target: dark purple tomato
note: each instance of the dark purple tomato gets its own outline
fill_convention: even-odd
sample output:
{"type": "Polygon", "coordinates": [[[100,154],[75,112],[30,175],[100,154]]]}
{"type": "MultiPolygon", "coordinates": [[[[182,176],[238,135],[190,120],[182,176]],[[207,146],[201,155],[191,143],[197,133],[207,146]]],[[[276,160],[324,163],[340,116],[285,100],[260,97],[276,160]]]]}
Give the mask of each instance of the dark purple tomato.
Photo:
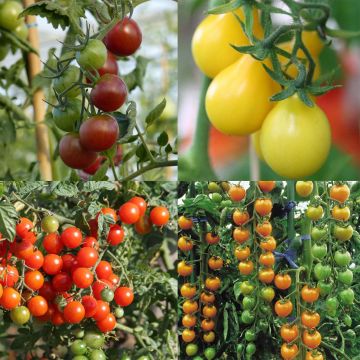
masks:
{"type": "Polygon", "coordinates": [[[81,169],[86,168],[96,161],[98,155],[95,152],[84,149],[81,145],[79,135],[75,133],[69,133],[64,135],[60,141],[59,148],[59,153],[61,158],[66,165],[72,168],[77,169],[81,169]]]}
{"type": "Polygon", "coordinates": [[[118,64],[115,57],[112,53],[108,51],[107,56],[107,58],[105,64],[99,69],[98,70],[99,75],[101,76],[107,74],[111,74],[118,75],[118,70],[119,72],[118,65],[118,64]]]}
{"type": "Polygon", "coordinates": [[[109,74],[104,74],[98,81],[94,87],[91,91],[90,96],[92,104],[96,106],[99,109],[106,112],[111,112],[115,111],[123,105],[126,100],[127,94],[127,88],[125,84],[117,75],[109,74]]]}
{"type": "Polygon", "coordinates": [[[104,43],[108,50],[114,54],[120,56],[128,56],[133,54],[140,47],[142,40],[142,34],[140,29],[137,23],[132,19],[126,17],[121,21],[116,24],[107,34],[104,38],[104,43]]]}
{"type": "Polygon", "coordinates": [[[114,145],[118,138],[119,134],[119,129],[118,124],[115,118],[107,114],[103,114],[90,117],[86,121],[81,124],[79,132],[80,138],[80,142],[83,147],[88,150],[97,152],[104,151],[110,148],[114,145]]]}

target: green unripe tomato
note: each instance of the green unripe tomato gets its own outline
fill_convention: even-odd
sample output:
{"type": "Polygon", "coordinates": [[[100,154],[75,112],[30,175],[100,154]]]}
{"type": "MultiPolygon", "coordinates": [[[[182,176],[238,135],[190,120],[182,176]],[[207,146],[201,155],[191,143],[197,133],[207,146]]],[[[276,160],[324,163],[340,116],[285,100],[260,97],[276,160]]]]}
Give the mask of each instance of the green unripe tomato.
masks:
{"type": "Polygon", "coordinates": [[[313,241],[317,242],[324,239],[328,236],[328,231],[326,227],[322,228],[317,227],[313,227],[311,231],[311,237],[313,241]]]}
{"type": "Polygon", "coordinates": [[[102,333],[94,331],[88,331],[85,333],[84,340],[87,346],[93,349],[97,349],[101,348],[104,345],[105,339],[104,335],[102,333]]]}
{"type": "Polygon", "coordinates": [[[82,103],[80,99],[74,98],[76,99],[68,99],[66,103],[62,106],[54,107],[52,113],[54,122],[57,127],[62,130],[67,132],[71,132],[75,130],[76,122],[80,120],[82,103]]]}
{"type": "Polygon", "coordinates": [[[343,267],[345,267],[349,265],[351,261],[351,256],[349,252],[347,250],[346,252],[336,251],[334,255],[334,259],[337,265],[343,267]]]}
{"type": "Polygon", "coordinates": [[[107,57],[107,51],[106,47],[103,42],[97,39],[90,39],[83,49],[76,53],[76,59],[78,63],[83,69],[88,70],[96,70],[101,68],[105,64],[107,57]]]}
{"type": "Polygon", "coordinates": [[[208,188],[209,192],[214,193],[220,193],[221,191],[221,187],[215,182],[211,182],[208,184],[208,188]]]}
{"type": "Polygon", "coordinates": [[[193,356],[197,354],[198,350],[198,345],[196,344],[188,344],[185,351],[187,355],[192,357],[193,356]]]}
{"type": "Polygon", "coordinates": [[[114,292],[110,289],[106,288],[101,291],[101,297],[103,301],[110,302],[114,299],[114,292]]]}
{"type": "Polygon", "coordinates": [[[242,314],[241,315],[241,321],[245,324],[250,324],[254,322],[255,318],[254,314],[252,313],[248,310],[244,310],[242,314]]]}
{"type": "Polygon", "coordinates": [[[106,356],[104,352],[103,351],[99,349],[94,349],[96,350],[92,350],[89,356],[89,359],[92,360],[106,360],[106,356]]]}
{"type": "Polygon", "coordinates": [[[320,290],[320,295],[323,296],[330,294],[330,293],[332,290],[333,286],[333,282],[331,281],[326,282],[324,281],[318,281],[317,286],[320,290]]]}
{"type": "Polygon", "coordinates": [[[117,307],[114,312],[115,316],[118,318],[120,318],[124,316],[124,312],[123,308],[119,307],[117,307]]]}
{"type": "Polygon", "coordinates": [[[346,270],[338,273],[338,281],[339,281],[344,284],[350,286],[352,284],[353,280],[353,272],[349,269],[346,270]]]}
{"type": "Polygon", "coordinates": [[[258,323],[258,325],[260,329],[260,330],[264,331],[264,332],[268,330],[269,324],[265,319],[260,319],[258,323]]]}
{"type": "Polygon", "coordinates": [[[313,271],[314,271],[315,278],[318,280],[325,280],[330,277],[331,273],[331,267],[328,265],[322,265],[321,263],[317,263],[319,264],[316,264],[313,271]]]}
{"type": "Polygon", "coordinates": [[[354,296],[354,291],[350,288],[343,290],[339,293],[340,302],[344,305],[352,305],[354,302],[355,294],[354,296]]]}
{"type": "Polygon", "coordinates": [[[21,39],[24,40],[26,40],[28,36],[28,29],[25,23],[22,23],[14,29],[13,33],[21,39]]]}
{"type": "Polygon", "coordinates": [[[210,347],[208,348],[206,348],[204,352],[204,355],[207,360],[211,360],[215,359],[216,354],[216,350],[214,348],[210,347]]]}
{"type": "Polygon", "coordinates": [[[250,310],[254,308],[256,304],[256,299],[254,297],[250,296],[245,296],[242,301],[242,303],[244,310],[250,310]]]}
{"type": "Polygon", "coordinates": [[[274,298],[275,296],[275,292],[273,288],[269,286],[262,288],[260,293],[262,298],[263,299],[267,302],[271,302],[274,298]]]}
{"type": "Polygon", "coordinates": [[[248,281],[243,281],[240,285],[240,290],[241,294],[245,295],[249,295],[250,294],[254,291],[255,287],[248,281]]]}
{"type": "Polygon", "coordinates": [[[80,340],[75,340],[71,345],[70,347],[71,351],[74,355],[82,355],[86,353],[87,349],[86,343],[84,341],[80,340]]]}
{"type": "Polygon", "coordinates": [[[244,345],[240,343],[240,344],[237,345],[236,350],[237,354],[241,354],[242,353],[244,349],[244,345]]]}
{"type": "Polygon", "coordinates": [[[22,6],[19,2],[15,1],[7,1],[1,4],[0,5],[0,27],[1,27],[7,30],[12,31],[23,22],[23,19],[18,18],[19,14],[23,11],[23,7],[22,6]]]}
{"type": "Polygon", "coordinates": [[[82,355],[78,355],[74,357],[73,356],[72,360],[89,360],[88,357],[82,355]]]}
{"type": "Polygon", "coordinates": [[[85,333],[83,329],[77,328],[79,329],[74,329],[72,332],[72,333],[75,337],[79,339],[84,337],[85,333]]]}
{"type": "Polygon", "coordinates": [[[343,317],[343,321],[346,326],[350,327],[352,324],[352,318],[347,314],[346,313],[343,317]]]}
{"type": "Polygon", "coordinates": [[[254,330],[252,329],[247,329],[245,333],[245,337],[246,341],[250,342],[255,340],[256,339],[256,335],[254,330]]]}
{"type": "Polygon", "coordinates": [[[348,329],[344,334],[346,338],[353,339],[357,338],[356,337],[356,334],[354,330],[350,329],[348,329]]]}
{"type": "Polygon", "coordinates": [[[249,343],[248,345],[247,343],[246,350],[246,354],[249,355],[253,355],[256,351],[256,345],[253,343],[249,343]]]}
{"type": "Polygon", "coordinates": [[[312,255],[316,258],[320,260],[324,258],[326,256],[327,252],[327,245],[325,244],[317,245],[319,244],[314,244],[312,247],[312,255]]]}
{"type": "MultiPolygon", "coordinates": [[[[54,80],[53,87],[56,91],[59,94],[70,88],[73,84],[78,82],[80,77],[80,69],[74,65],[70,65],[64,72],[62,75],[54,80]]],[[[77,86],[66,92],[66,96],[68,97],[75,98],[81,93],[81,88],[77,86]]]]}
{"type": "Polygon", "coordinates": [[[337,309],[339,305],[339,302],[336,297],[331,297],[327,299],[326,298],[325,307],[327,311],[329,310],[332,311],[337,309]]]}
{"type": "Polygon", "coordinates": [[[29,309],[25,306],[18,306],[10,311],[10,317],[13,322],[18,325],[22,325],[28,322],[30,318],[30,313],[29,309]]]}
{"type": "Polygon", "coordinates": [[[59,227],[59,223],[58,219],[54,216],[50,215],[47,215],[42,219],[41,224],[42,230],[47,233],[53,233],[57,231],[59,227]]]}
{"type": "Polygon", "coordinates": [[[221,194],[217,193],[213,193],[211,196],[212,201],[214,201],[216,203],[221,203],[222,199],[223,199],[221,194]]]}

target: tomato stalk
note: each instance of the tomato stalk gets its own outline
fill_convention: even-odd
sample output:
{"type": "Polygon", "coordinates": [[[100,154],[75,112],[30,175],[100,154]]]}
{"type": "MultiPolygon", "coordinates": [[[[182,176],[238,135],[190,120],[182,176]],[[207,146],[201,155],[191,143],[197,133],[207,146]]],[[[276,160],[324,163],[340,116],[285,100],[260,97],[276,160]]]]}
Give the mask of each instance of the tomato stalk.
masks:
{"type": "MultiPolygon", "coordinates": [[[[295,208],[291,208],[288,214],[287,221],[287,232],[288,236],[289,244],[290,247],[294,247],[296,235],[294,223],[294,220],[295,208]]],[[[287,198],[288,202],[292,202],[295,201],[295,185],[294,181],[288,181],[287,184],[287,198]]]]}
{"type": "Polygon", "coordinates": [[[305,216],[303,220],[302,225],[301,234],[303,238],[303,265],[304,263],[306,269],[307,281],[310,282],[311,278],[311,273],[313,262],[312,250],[312,246],[311,235],[310,237],[312,223],[310,219],[305,216]]]}

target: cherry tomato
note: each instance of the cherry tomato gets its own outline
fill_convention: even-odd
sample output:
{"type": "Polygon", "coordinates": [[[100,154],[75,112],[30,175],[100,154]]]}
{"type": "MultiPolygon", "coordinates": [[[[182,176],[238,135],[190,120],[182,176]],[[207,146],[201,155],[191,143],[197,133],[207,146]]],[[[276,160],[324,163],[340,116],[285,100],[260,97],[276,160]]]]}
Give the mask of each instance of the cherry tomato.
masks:
{"type": "Polygon", "coordinates": [[[23,20],[17,16],[24,10],[21,4],[16,1],[6,1],[1,4],[0,5],[0,27],[10,31],[13,31],[21,24],[23,20]]]}
{"type": "Polygon", "coordinates": [[[200,294],[200,298],[201,302],[211,304],[215,302],[215,295],[212,293],[208,291],[204,291],[200,294]]]}
{"type": "Polygon", "coordinates": [[[108,280],[109,281],[115,286],[117,286],[119,283],[120,279],[118,275],[112,273],[112,274],[109,275],[108,280]]]}
{"type": "Polygon", "coordinates": [[[182,333],[182,339],[185,343],[189,343],[193,341],[194,340],[196,335],[194,331],[195,330],[189,329],[184,329],[182,333]]]}
{"type": "Polygon", "coordinates": [[[82,297],[81,302],[84,307],[85,311],[85,317],[92,317],[95,315],[97,308],[97,301],[94,297],[89,295],[86,295],[82,297]]]}
{"type": "Polygon", "coordinates": [[[309,205],[306,211],[306,216],[310,219],[314,221],[321,219],[321,216],[322,218],[324,212],[322,207],[321,205],[315,206],[317,207],[309,205]]]}
{"type": "Polygon", "coordinates": [[[124,240],[125,234],[123,228],[119,225],[116,224],[111,226],[107,237],[107,241],[111,246],[115,246],[123,242],[124,240]]]}
{"type": "Polygon", "coordinates": [[[205,332],[203,335],[203,339],[205,343],[211,343],[215,341],[215,333],[212,331],[208,331],[210,332],[205,332]]]}
{"type": "Polygon", "coordinates": [[[64,320],[69,323],[78,323],[84,318],[85,314],[85,310],[83,305],[78,301],[70,301],[65,307],[63,312],[64,320]]]}
{"type": "Polygon", "coordinates": [[[178,225],[180,229],[184,230],[188,230],[192,228],[193,224],[192,220],[189,218],[184,217],[186,216],[181,215],[178,220],[178,225]]]}
{"type": "Polygon", "coordinates": [[[96,273],[99,279],[108,279],[109,277],[113,272],[112,267],[110,263],[104,260],[101,260],[97,266],[96,269],[96,273]]]}
{"type": "Polygon", "coordinates": [[[313,182],[311,181],[297,181],[296,184],[296,192],[299,196],[303,197],[307,197],[312,193],[313,189],[313,182]]]}
{"type": "Polygon", "coordinates": [[[185,236],[183,236],[178,239],[178,243],[177,244],[179,249],[184,252],[191,251],[193,248],[193,243],[191,239],[185,236]]]}
{"type": "Polygon", "coordinates": [[[208,265],[211,270],[220,270],[223,266],[223,260],[219,257],[215,256],[211,256],[208,261],[208,265]]]}
{"type": "Polygon", "coordinates": [[[304,344],[309,348],[314,349],[318,347],[320,345],[321,341],[321,334],[317,331],[311,331],[305,330],[303,333],[302,339],[304,344]]]}
{"type": "Polygon", "coordinates": [[[79,267],[84,267],[89,268],[95,265],[98,259],[99,255],[96,249],[89,247],[82,247],[77,254],[76,259],[79,267]]]}
{"type": "Polygon", "coordinates": [[[52,285],[55,291],[56,290],[58,292],[64,292],[69,291],[72,285],[72,281],[71,277],[68,273],[62,272],[61,272],[57,274],[52,278],[52,285]]]}
{"type": "Polygon", "coordinates": [[[235,210],[233,213],[232,217],[233,221],[236,225],[240,226],[244,224],[249,221],[250,217],[248,212],[246,211],[235,210]]]}
{"type": "Polygon", "coordinates": [[[11,265],[6,265],[5,269],[1,264],[0,266],[0,284],[6,287],[12,287],[18,282],[19,278],[19,274],[17,268],[11,265]]]}
{"type": "Polygon", "coordinates": [[[78,339],[71,344],[70,349],[72,353],[72,354],[77,355],[82,355],[86,353],[87,351],[86,343],[82,340],[78,339]]]}
{"type": "Polygon", "coordinates": [[[46,299],[46,300],[50,302],[54,300],[56,296],[56,294],[55,290],[52,285],[49,281],[45,281],[43,285],[39,290],[39,295],[46,299]]]}
{"type": "Polygon", "coordinates": [[[250,238],[250,233],[249,229],[240,227],[236,227],[233,232],[233,239],[239,243],[240,244],[244,243],[246,241],[250,238]]]}
{"type": "Polygon", "coordinates": [[[106,35],[104,39],[104,42],[108,50],[114,54],[120,56],[127,56],[131,55],[137,51],[141,44],[142,40],[142,34],[140,29],[137,23],[132,18],[125,17],[112,28],[106,35]]]}
{"type": "Polygon", "coordinates": [[[78,247],[82,242],[82,235],[81,230],[75,227],[69,227],[63,231],[61,235],[61,240],[63,244],[67,247],[71,249],[78,247]]]}
{"type": "Polygon", "coordinates": [[[271,199],[267,199],[264,198],[260,199],[256,199],[255,201],[254,208],[257,213],[261,216],[266,216],[270,214],[272,209],[272,203],[271,199]]]}
{"type": "Polygon", "coordinates": [[[92,285],[93,296],[98,300],[101,299],[101,295],[102,291],[106,288],[113,289],[113,285],[109,280],[103,279],[101,280],[95,281],[92,285]]]}
{"type": "Polygon", "coordinates": [[[246,260],[250,255],[251,252],[249,247],[248,246],[241,248],[242,247],[237,247],[234,252],[237,259],[240,261],[246,260]]]}
{"type": "Polygon", "coordinates": [[[289,288],[291,285],[292,281],[290,275],[286,274],[278,274],[275,276],[275,280],[274,282],[276,287],[281,290],[285,290],[289,288]]]}
{"type": "Polygon", "coordinates": [[[41,251],[39,250],[35,250],[32,255],[25,260],[25,264],[30,268],[37,270],[42,267],[42,266],[44,262],[44,257],[41,251]]]}
{"type": "Polygon", "coordinates": [[[68,98],[65,103],[54,107],[52,111],[52,115],[55,125],[60,129],[67,132],[71,132],[75,131],[75,127],[76,123],[80,118],[81,114],[82,101],[76,98],[72,99],[68,98]]]}
{"type": "Polygon", "coordinates": [[[216,277],[210,276],[212,277],[207,277],[205,280],[205,285],[206,289],[210,290],[211,291],[217,291],[221,286],[221,281],[219,277],[215,276],[216,277]]]}
{"type": "Polygon", "coordinates": [[[85,44],[84,48],[76,53],[76,59],[78,63],[83,69],[88,70],[94,70],[101,68],[105,64],[107,57],[107,50],[104,44],[101,40],[95,39],[89,39],[89,41],[85,44]]]}
{"type": "Polygon", "coordinates": [[[43,240],[43,245],[48,254],[59,254],[62,250],[64,247],[64,245],[61,239],[59,234],[55,233],[51,233],[47,235],[46,235],[43,240]]]}
{"type": "Polygon", "coordinates": [[[85,333],[84,340],[85,342],[88,347],[93,349],[97,349],[101,348],[104,344],[105,343],[105,339],[104,335],[96,331],[88,331],[85,333]]]}
{"type": "Polygon", "coordinates": [[[61,257],[55,254],[49,254],[44,257],[44,263],[42,268],[45,273],[51,275],[58,274],[61,270],[63,265],[63,261],[61,257]]]}
{"type": "Polygon", "coordinates": [[[31,256],[33,255],[34,249],[33,244],[29,241],[25,239],[16,238],[16,239],[11,245],[11,249],[14,254],[19,258],[23,260],[25,260],[31,256]]]}
{"type": "Polygon", "coordinates": [[[286,317],[290,315],[293,309],[293,305],[290,300],[278,300],[275,304],[275,310],[276,314],[280,317],[286,317]]]}
{"type": "Polygon", "coordinates": [[[30,312],[33,316],[37,316],[37,317],[45,315],[45,314],[48,310],[48,304],[46,299],[41,296],[38,295],[33,297],[28,300],[27,305],[28,308],[30,312]]]}
{"type": "Polygon", "coordinates": [[[66,90],[68,89],[75,83],[79,81],[80,75],[80,69],[73,65],[71,65],[67,67],[67,68],[62,74],[61,76],[54,79],[53,86],[54,90],[59,94],[63,93],[66,91],[66,96],[70,98],[76,98],[81,92],[81,91],[80,87],[76,86],[71,89],[72,90],[67,91],[66,90]]]}
{"type": "Polygon", "coordinates": [[[131,288],[125,287],[120,287],[115,290],[115,302],[119,305],[123,307],[129,306],[133,301],[134,299],[134,294],[131,288]]]}
{"type": "Polygon", "coordinates": [[[281,355],[284,360],[291,360],[295,359],[297,355],[299,350],[297,344],[289,345],[285,343],[281,346],[281,355]]]}
{"type": "Polygon", "coordinates": [[[254,265],[252,261],[251,260],[247,260],[245,261],[241,261],[238,265],[239,272],[243,275],[248,275],[253,272],[254,266],[254,265]]]}
{"type": "Polygon", "coordinates": [[[345,226],[341,226],[335,225],[333,230],[333,234],[336,239],[340,241],[346,241],[350,240],[353,235],[354,230],[353,229],[351,225],[345,226]]]}
{"type": "MultiPolygon", "coordinates": [[[[105,318],[101,320],[96,322],[96,324],[98,328],[101,332],[107,332],[111,331],[115,328],[116,324],[116,319],[114,315],[115,314],[109,313],[105,318]]],[[[104,358],[105,360],[105,357],[104,358]]]]}
{"type": "Polygon", "coordinates": [[[327,246],[328,245],[324,244],[319,245],[315,243],[312,247],[311,251],[313,256],[318,259],[320,260],[324,258],[326,256],[327,252],[327,246]]]}
{"type": "Polygon", "coordinates": [[[238,202],[242,201],[245,197],[246,195],[246,191],[243,186],[238,185],[240,186],[233,186],[228,190],[228,194],[230,198],[233,202],[238,202]]]}
{"type": "Polygon", "coordinates": [[[275,292],[273,288],[271,287],[265,287],[261,289],[261,296],[265,301],[270,302],[274,299],[275,295],[275,292]]]}
{"type": "Polygon", "coordinates": [[[258,223],[256,226],[256,230],[261,236],[266,237],[271,235],[272,230],[272,226],[270,222],[269,221],[265,221],[261,223],[258,223]]]}
{"type": "Polygon", "coordinates": [[[187,314],[185,314],[182,319],[182,324],[184,327],[191,328],[195,326],[196,324],[197,319],[195,315],[187,314]]]}
{"type": "Polygon", "coordinates": [[[273,253],[271,252],[265,252],[260,255],[259,260],[260,264],[264,265],[265,266],[270,267],[274,265],[275,263],[275,257],[273,253]]]}
{"type": "MultiPolygon", "coordinates": [[[[202,310],[203,315],[208,318],[213,318],[215,317],[217,313],[217,309],[214,305],[210,304],[209,305],[205,305],[202,310]]],[[[192,312],[196,312],[197,310],[197,304],[198,303],[194,302],[196,305],[196,309],[192,312]]]]}
{"type": "Polygon", "coordinates": [[[337,185],[333,185],[330,189],[330,198],[337,201],[341,203],[345,202],[349,197],[350,193],[350,189],[349,188],[346,184],[335,184],[337,185]]]}
{"type": "Polygon", "coordinates": [[[140,212],[140,216],[143,216],[145,213],[147,208],[147,204],[145,200],[141,197],[137,196],[130,198],[129,202],[132,203],[136,204],[138,207],[140,212]]]}
{"type": "Polygon", "coordinates": [[[314,312],[306,310],[307,311],[302,312],[301,317],[301,323],[306,327],[312,329],[318,326],[320,322],[320,315],[316,312],[314,312]]]}
{"type": "Polygon", "coordinates": [[[304,301],[310,303],[312,303],[318,300],[320,294],[320,290],[316,287],[317,288],[312,288],[305,284],[301,290],[301,296],[304,301]]]}
{"type": "Polygon", "coordinates": [[[100,249],[99,248],[99,244],[95,237],[90,236],[86,236],[82,245],[82,247],[90,247],[95,249],[96,250],[100,249]]]}
{"type": "Polygon", "coordinates": [[[276,248],[276,240],[271,236],[269,236],[264,239],[262,239],[259,245],[262,250],[269,251],[274,251],[276,248]]]}
{"type": "Polygon", "coordinates": [[[342,207],[337,206],[339,205],[335,205],[331,210],[332,217],[336,220],[343,221],[347,221],[350,217],[350,210],[348,206],[342,207]]]}
{"type": "Polygon", "coordinates": [[[198,309],[198,303],[195,301],[191,300],[187,300],[183,303],[182,308],[183,312],[186,314],[191,314],[197,311],[198,309]]]}
{"type": "Polygon", "coordinates": [[[30,318],[30,314],[29,309],[25,306],[20,306],[11,310],[10,313],[11,320],[16,324],[19,325],[23,325],[28,322],[30,318]]]}
{"type": "Polygon", "coordinates": [[[156,226],[163,226],[167,224],[169,220],[170,215],[168,210],[166,207],[160,206],[155,206],[150,212],[150,222],[156,226]]]}
{"type": "Polygon", "coordinates": [[[152,227],[149,216],[145,215],[144,215],[134,224],[134,228],[137,233],[143,235],[147,234],[151,232],[151,227],[152,227]]]}
{"type": "Polygon", "coordinates": [[[21,297],[18,291],[16,290],[12,287],[7,287],[3,289],[3,293],[1,298],[0,299],[0,305],[7,310],[10,310],[16,308],[20,303],[21,297]]]}
{"type": "Polygon", "coordinates": [[[31,289],[35,291],[40,289],[43,286],[44,282],[44,278],[41,272],[37,270],[29,270],[31,271],[27,271],[25,274],[24,280],[26,285],[31,289]]]}
{"type": "Polygon", "coordinates": [[[54,216],[50,215],[47,215],[42,219],[41,224],[42,230],[47,233],[53,233],[57,231],[59,227],[59,223],[58,219],[54,216]]]}
{"type": "Polygon", "coordinates": [[[274,181],[258,181],[258,185],[261,191],[264,192],[271,192],[276,186],[276,182],[274,181]]]}
{"type": "Polygon", "coordinates": [[[61,258],[63,261],[63,265],[62,270],[67,272],[71,271],[76,263],[76,257],[72,254],[65,254],[61,256],[61,258]]]}
{"type": "Polygon", "coordinates": [[[354,302],[355,296],[354,291],[350,288],[340,291],[339,295],[340,301],[342,304],[348,306],[353,304],[354,302]]]}
{"type": "Polygon", "coordinates": [[[187,356],[192,357],[196,355],[198,351],[198,345],[196,344],[189,344],[187,345],[185,351],[187,356]]]}
{"type": "Polygon", "coordinates": [[[349,265],[351,261],[351,254],[347,251],[344,252],[337,250],[334,255],[334,259],[337,265],[342,266],[340,267],[345,267],[349,265]]]}
{"type": "Polygon", "coordinates": [[[214,234],[209,232],[209,233],[206,234],[205,239],[207,243],[211,245],[216,244],[220,241],[220,239],[218,235],[214,234]]]}
{"type": "Polygon", "coordinates": [[[307,351],[306,354],[305,360],[324,360],[324,359],[323,355],[319,352],[317,352],[307,351]]]}
{"type": "Polygon", "coordinates": [[[94,278],[93,273],[87,268],[82,267],[78,267],[72,274],[72,279],[75,285],[80,288],[86,288],[90,287],[93,282],[94,278]]]}
{"type": "Polygon", "coordinates": [[[110,312],[110,310],[109,303],[102,300],[97,300],[97,305],[95,314],[93,315],[93,319],[96,321],[100,321],[104,319],[110,312]]]}
{"type": "Polygon", "coordinates": [[[16,233],[19,237],[24,238],[28,233],[34,226],[33,222],[27,218],[23,217],[19,219],[21,220],[20,221],[16,226],[16,233]]]}
{"type": "Polygon", "coordinates": [[[137,222],[139,220],[140,216],[140,211],[139,207],[135,204],[130,202],[125,202],[120,208],[118,213],[121,221],[126,224],[133,224],[137,222]]]}
{"type": "Polygon", "coordinates": [[[189,299],[193,298],[196,294],[196,286],[192,284],[188,283],[185,283],[181,286],[180,291],[181,295],[186,298],[189,299]]]}
{"type": "Polygon", "coordinates": [[[297,325],[282,324],[280,331],[281,338],[288,343],[293,341],[298,337],[299,333],[299,331],[297,325]]]}

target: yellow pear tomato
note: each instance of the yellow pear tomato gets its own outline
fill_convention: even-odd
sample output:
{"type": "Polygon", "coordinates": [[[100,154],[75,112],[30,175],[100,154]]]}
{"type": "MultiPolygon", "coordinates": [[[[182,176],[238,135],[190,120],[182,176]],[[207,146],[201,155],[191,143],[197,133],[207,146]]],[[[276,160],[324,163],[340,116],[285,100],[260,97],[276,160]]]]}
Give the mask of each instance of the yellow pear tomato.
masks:
{"type": "Polygon", "coordinates": [[[291,97],[278,103],[268,115],[265,120],[261,129],[260,142],[261,150],[267,164],[278,174],[283,177],[292,179],[305,177],[313,174],[323,165],[327,158],[331,144],[331,130],[326,116],[318,106],[308,107],[299,99],[297,95],[291,97]]]}

